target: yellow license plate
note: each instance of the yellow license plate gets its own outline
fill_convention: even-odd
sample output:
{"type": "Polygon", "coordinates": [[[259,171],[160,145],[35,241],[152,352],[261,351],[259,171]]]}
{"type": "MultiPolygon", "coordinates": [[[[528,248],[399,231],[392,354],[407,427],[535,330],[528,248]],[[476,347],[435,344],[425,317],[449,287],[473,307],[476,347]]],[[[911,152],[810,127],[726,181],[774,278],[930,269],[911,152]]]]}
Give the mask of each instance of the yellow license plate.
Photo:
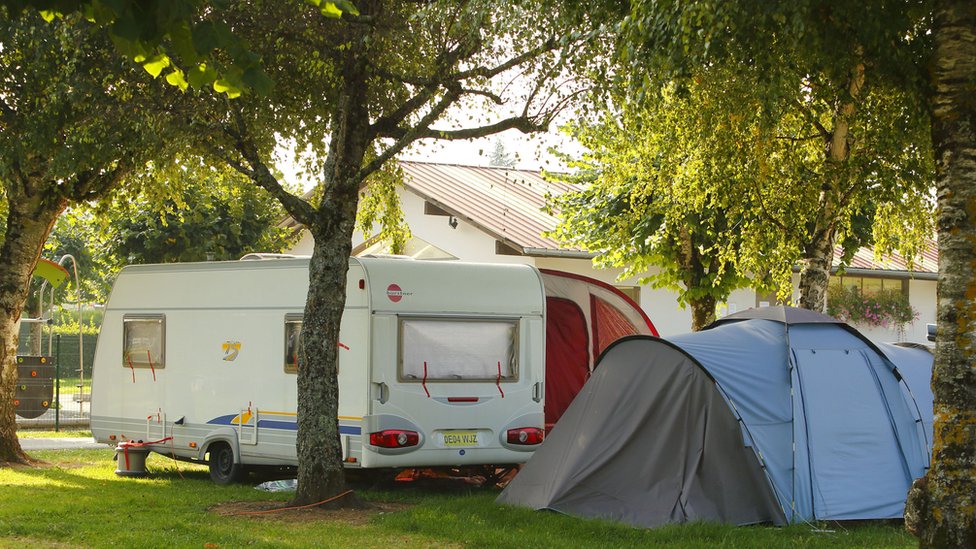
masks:
{"type": "Polygon", "coordinates": [[[449,447],[469,447],[478,445],[478,439],[477,432],[473,431],[453,431],[443,433],[444,446],[449,447]]]}

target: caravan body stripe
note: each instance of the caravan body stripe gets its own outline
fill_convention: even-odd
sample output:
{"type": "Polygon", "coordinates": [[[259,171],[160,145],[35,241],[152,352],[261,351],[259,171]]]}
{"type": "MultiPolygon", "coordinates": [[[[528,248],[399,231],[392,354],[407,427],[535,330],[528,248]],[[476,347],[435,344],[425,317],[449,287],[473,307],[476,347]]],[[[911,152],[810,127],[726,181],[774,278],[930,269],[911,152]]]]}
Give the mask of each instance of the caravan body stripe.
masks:
{"type": "MultiPolygon", "coordinates": [[[[362,431],[361,427],[358,423],[361,421],[361,417],[340,416],[339,433],[345,435],[361,435],[362,431]],[[341,423],[349,423],[355,421],[358,425],[344,425],[341,423]]],[[[258,428],[262,428],[297,431],[297,422],[284,420],[268,420],[260,419],[258,422],[258,428]]],[[[223,425],[239,425],[241,422],[240,414],[229,414],[231,415],[220,416],[209,420],[206,424],[223,425]]],[[[290,417],[297,417],[297,414],[286,412],[269,412],[261,411],[260,415],[272,415],[290,417]]],[[[245,424],[249,419],[249,415],[245,413],[245,424]]]]}

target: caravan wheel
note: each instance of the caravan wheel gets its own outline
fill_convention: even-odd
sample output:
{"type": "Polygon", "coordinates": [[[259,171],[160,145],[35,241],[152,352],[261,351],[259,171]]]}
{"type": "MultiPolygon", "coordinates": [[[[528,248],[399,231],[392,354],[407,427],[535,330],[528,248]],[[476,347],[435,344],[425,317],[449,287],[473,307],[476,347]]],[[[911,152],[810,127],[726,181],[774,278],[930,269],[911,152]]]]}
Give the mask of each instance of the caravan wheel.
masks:
{"type": "Polygon", "coordinates": [[[243,466],[235,461],[232,448],[226,442],[216,442],[209,447],[209,470],[211,479],[217,484],[222,485],[232,484],[242,480],[244,471],[243,466]]]}

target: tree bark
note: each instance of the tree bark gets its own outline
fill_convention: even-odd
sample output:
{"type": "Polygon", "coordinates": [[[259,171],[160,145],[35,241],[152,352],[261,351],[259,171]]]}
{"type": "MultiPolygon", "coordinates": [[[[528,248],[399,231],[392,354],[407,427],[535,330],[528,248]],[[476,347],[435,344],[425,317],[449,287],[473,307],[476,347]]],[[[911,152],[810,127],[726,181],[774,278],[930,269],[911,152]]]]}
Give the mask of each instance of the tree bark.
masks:
{"type": "MultiPolygon", "coordinates": [[[[811,240],[807,245],[804,264],[799,281],[800,307],[824,313],[827,303],[827,290],[834,253],[837,217],[843,212],[844,189],[849,183],[846,178],[844,166],[850,158],[851,143],[853,139],[850,129],[850,123],[856,111],[856,102],[865,83],[865,65],[859,61],[852,69],[846,87],[848,101],[838,101],[833,118],[833,130],[826,139],[825,162],[828,175],[820,195],[819,209],[811,240]]],[[[858,46],[857,55],[861,53],[858,46]]]]}
{"type": "MultiPolygon", "coordinates": [[[[345,480],[338,423],[338,345],[340,328],[346,293],[346,277],[351,249],[351,239],[355,218],[357,193],[353,192],[352,196],[335,204],[337,211],[334,218],[340,221],[334,230],[313,230],[314,245],[309,271],[309,287],[302,328],[302,352],[298,380],[298,487],[292,504],[306,505],[325,501],[345,491],[345,480]]],[[[323,505],[330,507],[348,506],[349,502],[345,498],[323,505]]]]}
{"type": "Polygon", "coordinates": [[[933,33],[936,47],[932,69],[932,86],[933,140],[936,158],[938,206],[939,277],[937,318],[938,328],[932,386],[934,394],[935,430],[932,463],[927,475],[913,484],[906,507],[906,525],[918,537],[922,548],[976,548],[976,199],[976,82],[976,5],[970,0],[942,0],[936,3],[933,33]]]}
{"type": "Polygon", "coordinates": [[[835,231],[832,226],[828,228],[823,228],[817,231],[808,247],[804,267],[800,274],[799,289],[800,298],[799,307],[820,312],[826,311],[826,296],[834,252],[834,245],[835,231]]]}
{"type": "MultiPolygon", "coordinates": [[[[298,487],[293,501],[295,505],[319,504],[329,507],[345,507],[361,505],[358,500],[349,496],[333,499],[345,491],[345,480],[338,427],[338,385],[339,335],[346,294],[346,280],[361,183],[361,171],[370,143],[368,102],[367,59],[364,33],[369,31],[361,30],[351,38],[352,49],[346,58],[341,76],[342,84],[333,119],[335,123],[325,165],[325,196],[316,214],[316,221],[309,228],[314,240],[309,276],[309,289],[302,329],[302,348],[298,379],[298,487]]],[[[359,5],[364,14],[369,6],[359,5]]]]}
{"type": "Polygon", "coordinates": [[[57,218],[68,203],[63,198],[47,204],[40,196],[19,192],[8,185],[7,196],[9,209],[5,235],[0,251],[0,397],[0,467],[5,463],[30,463],[29,459],[20,446],[16,431],[16,417],[13,397],[18,376],[16,361],[19,336],[19,319],[29,291],[30,280],[47,238],[57,218]]]}
{"type": "Polygon", "coordinates": [[[707,273],[708,267],[716,268],[718,266],[704,263],[693,235],[689,227],[685,224],[679,231],[678,240],[678,264],[681,270],[683,282],[688,290],[699,290],[694,297],[687,299],[692,311],[692,331],[699,331],[716,320],[715,308],[717,301],[714,295],[707,293],[708,288],[702,286],[707,283],[707,273]]]}
{"type": "Polygon", "coordinates": [[[692,311],[692,324],[691,329],[696,332],[701,330],[716,320],[716,306],[717,302],[715,297],[708,295],[692,299],[689,301],[692,311]]]}

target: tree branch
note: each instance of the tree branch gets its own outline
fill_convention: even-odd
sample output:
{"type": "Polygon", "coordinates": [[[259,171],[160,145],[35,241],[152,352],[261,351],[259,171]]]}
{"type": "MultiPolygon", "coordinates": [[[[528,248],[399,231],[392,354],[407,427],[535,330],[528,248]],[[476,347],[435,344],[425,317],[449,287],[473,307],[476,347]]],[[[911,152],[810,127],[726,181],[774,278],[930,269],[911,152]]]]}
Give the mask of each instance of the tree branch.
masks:
{"type": "Polygon", "coordinates": [[[449,80],[460,81],[476,77],[491,78],[512,68],[520,65],[546,52],[555,49],[559,42],[554,38],[551,38],[541,45],[492,68],[486,67],[478,67],[452,74],[449,76],[449,80]]]}
{"type": "Polygon", "coordinates": [[[313,226],[315,219],[315,209],[306,201],[287,191],[280,183],[260,157],[256,146],[247,136],[247,128],[239,108],[233,108],[232,112],[236,126],[236,131],[231,128],[226,128],[227,134],[238,136],[233,145],[236,150],[251,167],[250,169],[214,148],[220,157],[235,169],[250,178],[254,183],[268,191],[272,196],[278,200],[289,214],[297,221],[307,226],[313,226]]]}
{"type": "Polygon", "coordinates": [[[119,161],[112,170],[107,172],[97,173],[91,170],[83,172],[79,174],[70,192],[66,193],[67,197],[73,201],[82,202],[96,199],[100,196],[107,190],[119,184],[124,176],[129,173],[131,166],[125,161],[119,161]]]}
{"type": "Polygon", "coordinates": [[[483,126],[451,130],[439,130],[428,128],[399,128],[384,137],[393,137],[399,139],[411,134],[416,139],[438,139],[450,141],[481,138],[511,129],[516,129],[524,133],[530,133],[548,130],[548,120],[542,123],[534,122],[529,116],[520,115],[501,120],[495,123],[483,126]]]}
{"type": "Polygon", "coordinates": [[[804,116],[818,131],[823,139],[830,139],[832,132],[828,131],[816,118],[814,114],[804,105],[797,99],[793,98],[792,102],[800,111],[804,116]]]}
{"type": "Polygon", "coordinates": [[[7,104],[6,99],[0,96],[0,117],[3,121],[5,126],[10,124],[15,120],[17,112],[7,104]]]}
{"type": "Polygon", "coordinates": [[[373,136],[384,136],[401,124],[407,117],[425,104],[435,95],[438,88],[436,84],[424,88],[420,93],[419,93],[407,100],[399,107],[391,113],[381,117],[371,124],[369,130],[373,136]]]}
{"type": "Polygon", "coordinates": [[[788,141],[795,142],[800,142],[807,141],[815,139],[822,139],[823,137],[820,133],[802,137],[784,136],[775,136],[775,139],[788,141]]]}
{"type": "Polygon", "coordinates": [[[400,82],[420,87],[438,86],[440,82],[435,79],[420,76],[403,74],[398,74],[380,67],[373,66],[372,69],[374,74],[388,81],[396,82],[400,82]]]}
{"type": "Polygon", "coordinates": [[[437,120],[457,99],[461,89],[457,88],[448,92],[421,120],[417,126],[408,129],[398,128],[391,128],[391,132],[380,137],[392,137],[396,139],[395,143],[359,171],[359,181],[363,181],[371,174],[381,168],[384,163],[397,154],[414,141],[421,138],[420,133],[422,129],[428,128],[430,124],[437,120]]]}

